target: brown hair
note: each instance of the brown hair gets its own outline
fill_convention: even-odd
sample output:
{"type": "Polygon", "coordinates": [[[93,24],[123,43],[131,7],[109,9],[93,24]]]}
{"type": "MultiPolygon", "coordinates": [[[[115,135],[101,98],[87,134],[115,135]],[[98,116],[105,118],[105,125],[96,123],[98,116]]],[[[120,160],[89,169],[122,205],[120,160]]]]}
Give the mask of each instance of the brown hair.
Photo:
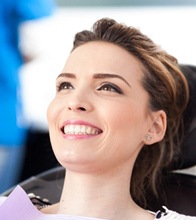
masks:
{"type": "Polygon", "coordinates": [[[144,206],[146,200],[145,196],[145,192],[149,187],[156,196],[157,194],[157,180],[163,168],[167,166],[174,156],[175,153],[178,146],[179,137],[182,133],[182,115],[188,101],[188,86],[186,80],[179,67],[175,58],[164,51],[159,47],[150,39],[144,35],[137,29],[133,27],[127,27],[126,25],[118,23],[114,20],[105,18],[97,21],[94,25],[92,31],[85,30],[76,34],[73,47],[73,50],[79,46],[91,41],[104,41],[112,43],[121,47],[132,54],[140,60],[144,67],[143,70],[144,74],[142,82],[144,89],[148,92],[150,99],[149,107],[152,111],[163,110],[167,116],[167,128],[165,137],[161,142],[153,144],[152,146],[144,146],[138,156],[133,171],[131,185],[131,193],[133,198],[139,205],[144,206]]]}

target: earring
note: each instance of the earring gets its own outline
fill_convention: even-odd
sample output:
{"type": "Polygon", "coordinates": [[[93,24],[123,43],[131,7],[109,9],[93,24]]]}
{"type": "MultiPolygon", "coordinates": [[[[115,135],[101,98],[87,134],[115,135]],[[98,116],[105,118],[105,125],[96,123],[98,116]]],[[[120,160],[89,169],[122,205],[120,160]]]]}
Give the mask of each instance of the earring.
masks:
{"type": "Polygon", "coordinates": [[[146,133],[145,138],[149,143],[151,141],[152,137],[151,135],[147,134],[146,133]]]}

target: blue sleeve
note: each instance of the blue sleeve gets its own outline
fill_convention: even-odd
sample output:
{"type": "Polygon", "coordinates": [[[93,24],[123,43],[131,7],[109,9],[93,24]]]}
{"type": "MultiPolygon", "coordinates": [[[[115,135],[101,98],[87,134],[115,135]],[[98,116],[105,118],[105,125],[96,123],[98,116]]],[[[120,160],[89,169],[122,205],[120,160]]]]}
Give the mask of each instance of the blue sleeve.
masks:
{"type": "Polygon", "coordinates": [[[18,0],[20,1],[16,1],[17,6],[17,12],[19,16],[21,21],[23,21],[35,19],[51,15],[54,11],[55,7],[55,0],[18,0]]]}

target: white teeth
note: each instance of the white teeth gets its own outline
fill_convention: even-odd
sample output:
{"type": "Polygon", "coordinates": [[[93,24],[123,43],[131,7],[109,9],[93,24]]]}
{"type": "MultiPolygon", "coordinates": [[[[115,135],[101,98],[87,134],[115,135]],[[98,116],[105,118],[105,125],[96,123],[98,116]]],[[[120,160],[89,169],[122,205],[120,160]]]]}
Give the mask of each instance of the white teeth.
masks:
{"type": "Polygon", "coordinates": [[[85,129],[86,131],[85,126],[80,126],[80,131],[81,135],[83,133],[85,133],[85,129]]]}
{"type": "Polygon", "coordinates": [[[67,134],[76,134],[74,135],[81,134],[91,135],[95,135],[99,134],[99,133],[98,129],[95,129],[95,128],[83,125],[66,125],[64,128],[64,133],[67,134]]]}
{"type": "Polygon", "coordinates": [[[93,132],[90,127],[87,127],[86,132],[86,134],[91,134],[91,131],[93,135],[93,132]]]}
{"type": "Polygon", "coordinates": [[[76,125],[74,129],[74,133],[77,133],[77,135],[80,131],[80,126],[78,125],[76,125]]]}

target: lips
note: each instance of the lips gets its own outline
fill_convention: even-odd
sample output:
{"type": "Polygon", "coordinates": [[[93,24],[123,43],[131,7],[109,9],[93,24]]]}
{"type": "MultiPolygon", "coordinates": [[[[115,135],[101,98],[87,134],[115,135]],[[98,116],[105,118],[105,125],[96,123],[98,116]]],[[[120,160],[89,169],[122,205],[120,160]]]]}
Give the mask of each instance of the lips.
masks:
{"type": "Polygon", "coordinates": [[[89,124],[90,123],[86,123],[81,121],[73,121],[75,122],[68,121],[70,122],[65,122],[61,129],[64,134],[67,135],[91,135],[89,136],[97,135],[103,132],[102,131],[102,130],[94,126],[89,124]]]}

